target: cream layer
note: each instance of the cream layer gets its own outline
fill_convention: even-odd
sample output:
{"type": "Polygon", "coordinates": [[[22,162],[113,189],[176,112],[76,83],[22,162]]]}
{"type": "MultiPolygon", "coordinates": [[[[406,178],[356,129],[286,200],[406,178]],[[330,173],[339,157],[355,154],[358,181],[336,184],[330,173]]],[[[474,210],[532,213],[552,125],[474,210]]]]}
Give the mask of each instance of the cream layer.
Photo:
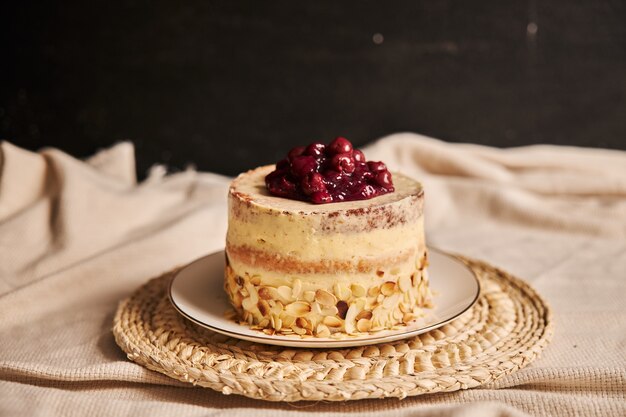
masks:
{"type": "Polygon", "coordinates": [[[304,289],[314,290],[318,288],[331,289],[336,282],[353,282],[369,287],[388,280],[396,281],[403,276],[409,277],[417,270],[423,267],[425,249],[422,248],[404,262],[390,263],[374,271],[368,272],[353,272],[307,273],[303,274],[279,272],[274,269],[270,269],[238,261],[236,258],[229,256],[229,262],[234,272],[240,276],[258,276],[263,284],[277,287],[284,285],[291,287],[296,279],[301,280],[304,289]]]}
{"type": "MultiPolygon", "coordinates": [[[[410,223],[400,224],[390,228],[375,228],[366,231],[347,233],[325,233],[308,225],[297,222],[290,222],[285,225],[279,216],[258,216],[255,222],[243,221],[233,217],[229,223],[227,238],[227,244],[232,247],[243,246],[282,256],[295,257],[302,260],[337,259],[353,260],[357,257],[362,258],[374,258],[391,256],[396,253],[414,250],[423,245],[424,228],[422,215],[410,223]]],[[[301,223],[311,223],[305,221],[301,223]]]]}

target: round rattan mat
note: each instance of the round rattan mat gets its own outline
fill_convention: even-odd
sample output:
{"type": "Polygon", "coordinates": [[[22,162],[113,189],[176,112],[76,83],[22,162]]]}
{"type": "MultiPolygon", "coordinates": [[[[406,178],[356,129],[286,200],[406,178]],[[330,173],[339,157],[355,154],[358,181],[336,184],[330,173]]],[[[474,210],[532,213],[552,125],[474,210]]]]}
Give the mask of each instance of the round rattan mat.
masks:
{"type": "Polygon", "coordinates": [[[141,287],[129,298],[121,302],[115,317],[113,331],[117,344],[137,363],[181,381],[210,388],[226,394],[239,394],[252,398],[273,401],[323,400],[334,401],[410,396],[472,388],[495,380],[525,366],[533,360],[548,343],[552,332],[551,311],[540,296],[525,282],[485,263],[460,257],[475,272],[481,281],[481,294],[477,303],[459,318],[440,328],[418,336],[386,344],[337,349],[294,349],[253,343],[227,337],[202,328],[184,318],[171,306],[167,292],[172,273],[153,279],[141,287]]]}

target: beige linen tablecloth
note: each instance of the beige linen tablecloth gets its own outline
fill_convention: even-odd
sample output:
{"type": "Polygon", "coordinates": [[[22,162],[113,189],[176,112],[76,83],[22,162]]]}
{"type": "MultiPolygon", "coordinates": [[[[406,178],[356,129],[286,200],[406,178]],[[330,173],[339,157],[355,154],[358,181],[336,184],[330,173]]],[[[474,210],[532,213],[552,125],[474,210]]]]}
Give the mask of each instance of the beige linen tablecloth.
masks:
{"type": "Polygon", "coordinates": [[[36,154],[3,142],[0,155],[0,415],[156,416],[255,415],[277,416],[337,414],[423,416],[626,415],[626,152],[545,146],[501,150],[472,145],[449,144],[412,134],[398,134],[386,138],[365,149],[369,159],[378,159],[424,182],[426,192],[427,239],[431,245],[491,262],[531,282],[553,307],[556,327],[553,340],[540,359],[527,368],[483,388],[413,398],[313,404],[266,403],[185,385],[128,361],[112,339],[111,326],[117,302],[151,277],[223,247],[226,228],[226,193],[229,178],[190,170],[165,177],[163,168],[155,167],[144,183],[135,182],[133,145],[123,142],[83,162],[52,148],[36,154]]]}

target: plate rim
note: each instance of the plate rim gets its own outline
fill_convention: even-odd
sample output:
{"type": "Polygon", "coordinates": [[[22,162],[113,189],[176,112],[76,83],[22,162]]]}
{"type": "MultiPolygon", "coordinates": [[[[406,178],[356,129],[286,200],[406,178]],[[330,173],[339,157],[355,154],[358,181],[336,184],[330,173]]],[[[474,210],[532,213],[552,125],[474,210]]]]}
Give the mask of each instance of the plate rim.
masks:
{"type": "MultiPolygon", "coordinates": [[[[427,246],[428,251],[437,252],[458,264],[470,272],[477,286],[477,291],[472,301],[463,309],[448,319],[417,329],[368,338],[327,340],[317,340],[313,338],[301,339],[272,339],[272,335],[262,335],[256,336],[230,331],[202,322],[186,313],[177,305],[172,296],[172,288],[175,281],[184,270],[205,259],[221,252],[225,253],[225,248],[212,252],[182,266],[174,273],[167,287],[168,300],[175,310],[186,319],[202,327],[217,333],[237,339],[270,345],[297,348],[333,348],[366,346],[380,343],[397,341],[428,332],[449,323],[457,318],[474,306],[480,297],[482,290],[480,281],[475,271],[467,265],[454,254],[432,246],[427,246]],[[320,346],[311,346],[318,343],[320,346]]],[[[235,322],[239,326],[243,326],[235,322]]]]}

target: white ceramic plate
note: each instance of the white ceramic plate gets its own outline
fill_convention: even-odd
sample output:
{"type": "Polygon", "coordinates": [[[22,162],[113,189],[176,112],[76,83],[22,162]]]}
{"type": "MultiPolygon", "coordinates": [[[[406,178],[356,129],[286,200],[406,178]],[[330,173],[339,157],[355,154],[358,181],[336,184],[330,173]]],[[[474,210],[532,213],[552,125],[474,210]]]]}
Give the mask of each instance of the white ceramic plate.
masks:
{"type": "Polygon", "coordinates": [[[199,325],[216,332],[236,338],[261,343],[293,347],[322,348],[358,346],[394,341],[423,333],[441,326],[456,318],[471,307],[478,299],[480,288],[477,278],[471,270],[460,261],[453,257],[435,249],[429,248],[429,268],[430,286],[435,295],[434,300],[435,308],[426,310],[426,316],[403,328],[350,337],[346,339],[318,338],[297,339],[293,337],[278,335],[268,335],[225,318],[224,314],[230,307],[229,300],[223,289],[224,252],[220,251],[197,260],[181,269],[172,280],[169,293],[172,304],[183,316],[199,325]]]}

